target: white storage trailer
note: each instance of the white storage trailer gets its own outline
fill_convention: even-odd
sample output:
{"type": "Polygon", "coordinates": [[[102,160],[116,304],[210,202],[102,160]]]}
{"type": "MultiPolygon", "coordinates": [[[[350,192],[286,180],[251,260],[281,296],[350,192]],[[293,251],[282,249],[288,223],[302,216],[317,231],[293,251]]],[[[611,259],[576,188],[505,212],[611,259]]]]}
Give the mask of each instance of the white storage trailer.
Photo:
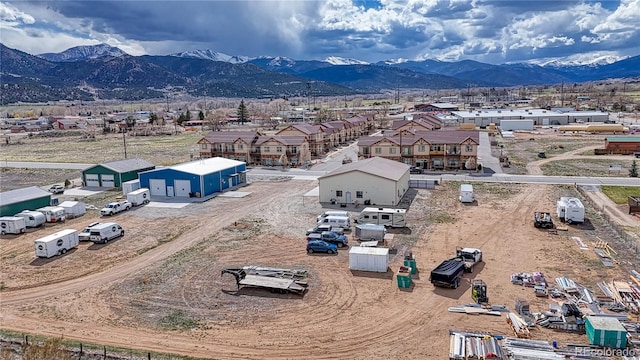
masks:
{"type": "Polygon", "coordinates": [[[64,208],[57,206],[47,206],[36,210],[40,212],[45,216],[46,222],[53,223],[59,222],[63,222],[66,220],[64,208]]]}
{"type": "Polygon", "coordinates": [[[368,271],[375,272],[387,272],[388,268],[389,252],[389,248],[368,247],[352,246],[349,252],[349,266],[350,270],[368,271]]]}
{"type": "Polygon", "coordinates": [[[21,217],[10,216],[0,217],[0,235],[11,234],[20,234],[26,231],[25,219],[21,217]]]}
{"type": "Polygon", "coordinates": [[[406,209],[380,208],[369,207],[363,209],[359,215],[356,223],[363,224],[369,224],[382,225],[388,227],[406,227],[406,209]]]}
{"type": "Polygon", "coordinates": [[[123,195],[125,196],[129,193],[139,189],[141,188],[140,180],[138,179],[134,179],[136,180],[132,180],[124,182],[122,184],[123,195]]]}
{"type": "Polygon", "coordinates": [[[354,237],[361,241],[383,241],[386,233],[386,229],[383,225],[369,224],[360,224],[355,227],[355,232],[354,237]]]}
{"type": "Polygon", "coordinates": [[[25,210],[13,216],[24,218],[26,227],[29,228],[33,228],[42,226],[46,221],[45,215],[41,212],[28,210],[25,210]]]}
{"type": "Polygon", "coordinates": [[[65,201],[57,205],[63,208],[65,213],[65,218],[75,218],[84,215],[86,212],[86,208],[84,202],[74,201],[65,201]]]}
{"type": "Polygon", "coordinates": [[[127,200],[134,206],[138,206],[149,203],[150,201],[150,193],[149,189],[145,188],[141,188],[130,192],[125,196],[127,196],[127,200]]]}
{"type": "Polygon", "coordinates": [[[475,200],[473,190],[473,186],[470,184],[463,184],[460,186],[460,190],[459,201],[463,203],[473,203],[475,200]]]}
{"type": "Polygon", "coordinates": [[[576,198],[568,197],[561,197],[557,204],[557,215],[560,220],[569,224],[574,223],[583,223],[584,221],[585,211],[584,206],[580,200],[576,198]]]}
{"type": "Polygon", "coordinates": [[[79,242],[78,233],[76,229],[65,229],[41,238],[34,241],[35,251],[37,257],[48,258],[65,253],[70,250],[78,246],[79,242]]]}

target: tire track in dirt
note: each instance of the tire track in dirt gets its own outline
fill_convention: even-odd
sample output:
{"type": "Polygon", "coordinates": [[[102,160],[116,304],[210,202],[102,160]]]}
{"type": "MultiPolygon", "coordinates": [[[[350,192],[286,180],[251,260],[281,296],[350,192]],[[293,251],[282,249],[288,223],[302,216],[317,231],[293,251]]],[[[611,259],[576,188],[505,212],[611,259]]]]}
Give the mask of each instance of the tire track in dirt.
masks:
{"type": "Polygon", "coordinates": [[[534,161],[527,163],[526,167],[528,175],[543,175],[543,171],[541,169],[541,165],[556,161],[572,159],[600,159],[623,160],[629,160],[629,156],[605,155],[578,155],[584,152],[600,148],[603,147],[600,145],[589,146],[580,148],[547,158],[534,161]]]}

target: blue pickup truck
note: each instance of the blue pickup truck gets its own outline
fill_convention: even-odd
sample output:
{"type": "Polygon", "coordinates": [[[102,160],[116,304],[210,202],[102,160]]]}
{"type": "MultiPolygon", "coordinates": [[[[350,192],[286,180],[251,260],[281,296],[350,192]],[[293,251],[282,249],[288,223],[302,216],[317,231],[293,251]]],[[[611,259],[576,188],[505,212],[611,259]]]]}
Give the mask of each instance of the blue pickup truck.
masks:
{"type": "Polygon", "coordinates": [[[322,240],[329,243],[334,244],[341,248],[341,247],[348,246],[348,238],[344,235],[340,235],[334,232],[330,231],[325,231],[321,233],[312,233],[308,235],[307,239],[308,241],[313,240],[322,240]]]}

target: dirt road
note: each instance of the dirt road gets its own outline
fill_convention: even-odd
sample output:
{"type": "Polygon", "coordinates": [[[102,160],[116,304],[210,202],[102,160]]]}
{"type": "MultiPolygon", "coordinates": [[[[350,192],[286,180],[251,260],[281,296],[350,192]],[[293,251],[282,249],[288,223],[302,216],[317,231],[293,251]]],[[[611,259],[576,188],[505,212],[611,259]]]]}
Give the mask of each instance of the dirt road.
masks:
{"type": "Polygon", "coordinates": [[[528,174],[533,175],[544,175],[540,167],[542,165],[551,162],[573,159],[599,159],[622,160],[629,160],[629,156],[617,155],[578,155],[588,151],[603,147],[599,145],[590,146],[584,147],[547,158],[534,161],[527,163],[526,168],[528,174]]]}
{"type": "MultiPolygon", "coordinates": [[[[15,256],[5,259],[22,275],[6,278],[8,288],[3,291],[0,318],[3,328],[109,345],[208,358],[239,359],[313,358],[387,359],[446,358],[449,344],[448,329],[471,329],[511,334],[502,317],[472,316],[447,312],[447,307],[471,302],[469,283],[475,276],[489,283],[489,295],[491,303],[512,306],[515,296],[527,298],[535,310],[545,309],[548,304],[534,296],[532,290],[510,284],[509,273],[521,271],[542,271],[549,276],[582,276],[579,269],[584,268],[585,254],[566,252],[574,246],[568,238],[539,231],[529,224],[532,213],[553,203],[555,195],[551,186],[525,185],[507,185],[497,190],[477,191],[478,206],[465,206],[456,201],[456,189],[443,187],[432,191],[420,190],[409,212],[410,233],[396,234],[395,245],[416,243],[412,248],[420,272],[414,279],[414,287],[406,292],[397,288],[393,272],[402,263],[403,253],[392,255],[389,272],[380,274],[349,271],[347,250],[343,250],[336,256],[308,256],[304,250],[304,231],[321,210],[319,204],[302,201],[302,195],[316,185],[314,181],[288,181],[280,183],[258,182],[244,188],[252,194],[240,199],[217,198],[176,215],[169,210],[161,217],[153,218],[151,211],[117,217],[130,229],[124,239],[109,245],[108,251],[130,256],[114,262],[103,248],[91,250],[83,247],[57,260],[35,266],[24,260],[32,258],[30,246],[11,248],[15,256]],[[273,294],[259,290],[241,289],[238,293],[220,273],[222,268],[248,264],[309,269],[311,274],[309,291],[305,296],[273,294]],[[429,271],[443,260],[452,256],[456,245],[482,248],[485,252],[485,264],[467,276],[465,283],[456,290],[434,288],[428,281],[429,271]],[[187,225],[170,240],[158,241],[151,232],[155,228],[175,228],[183,224],[187,225]],[[74,258],[83,258],[92,269],[108,266],[104,271],[80,271],[74,258]],[[77,277],[61,280],[61,274],[75,268],[77,277]],[[33,270],[41,276],[37,281],[23,280],[33,270]],[[138,238],[144,244],[139,249],[131,248],[138,238]],[[173,320],[173,331],[164,325],[173,320]]],[[[580,342],[578,337],[539,330],[535,338],[580,342]]]]}

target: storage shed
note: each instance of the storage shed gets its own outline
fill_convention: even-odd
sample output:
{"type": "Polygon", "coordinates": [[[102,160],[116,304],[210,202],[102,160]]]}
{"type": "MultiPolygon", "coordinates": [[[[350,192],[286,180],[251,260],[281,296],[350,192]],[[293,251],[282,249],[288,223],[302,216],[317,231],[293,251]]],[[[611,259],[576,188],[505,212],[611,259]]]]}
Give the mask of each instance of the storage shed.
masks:
{"type": "Polygon", "coordinates": [[[123,182],[137,179],[140,172],[155,169],[155,165],[147,161],[137,158],[132,158],[97,164],[82,171],[82,178],[85,185],[89,187],[104,187],[108,188],[121,187],[123,182]]]}
{"type": "Polygon", "coordinates": [[[81,216],[86,213],[86,208],[84,202],[74,201],[64,201],[57,206],[64,208],[65,216],[67,218],[73,218],[81,216]]]}
{"type": "Polygon", "coordinates": [[[587,316],[585,323],[586,333],[589,340],[590,344],[615,348],[625,348],[627,345],[627,331],[618,319],[614,318],[593,316],[587,316]]]}
{"type": "Polygon", "coordinates": [[[387,248],[352,246],[349,252],[349,266],[350,270],[368,271],[375,272],[387,272],[388,268],[389,249],[387,248]]]}
{"type": "Polygon", "coordinates": [[[605,138],[605,146],[607,153],[614,154],[619,154],[626,155],[635,153],[640,151],[640,136],[610,136],[605,138]]]}
{"type": "Polygon", "coordinates": [[[409,172],[410,166],[400,162],[379,157],[374,157],[346,164],[334,170],[319,178],[319,201],[326,203],[332,202],[349,204],[354,203],[372,205],[394,206],[398,204],[405,193],[409,188],[409,172]]]}
{"type": "Polygon", "coordinates": [[[33,210],[50,204],[52,194],[36,186],[31,187],[13,190],[0,193],[0,216],[11,216],[24,210],[33,210]]]}
{"type": "Polygon", "coordinates": [[[139,174],[141,187],[148,188],[152,197],[205,197],[247,184],[245,162],[219,157],[214,157],[147,171],[139,174]]]}

